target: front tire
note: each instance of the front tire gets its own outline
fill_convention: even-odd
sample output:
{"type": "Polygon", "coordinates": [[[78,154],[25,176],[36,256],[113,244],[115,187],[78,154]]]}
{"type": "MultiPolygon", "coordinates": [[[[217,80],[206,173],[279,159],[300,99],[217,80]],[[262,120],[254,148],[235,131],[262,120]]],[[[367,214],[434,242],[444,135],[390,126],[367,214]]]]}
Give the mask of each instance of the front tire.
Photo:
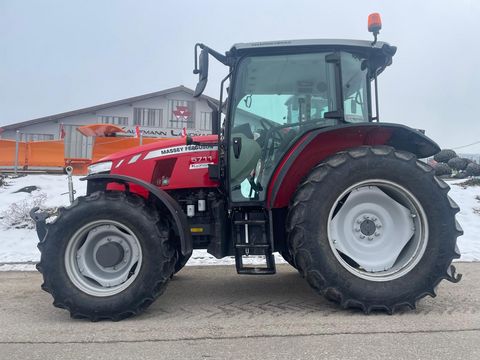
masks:
{"type": "Polygon", "coordinates": [[[459,207],[447,196],[449,186],[435,177],[433,169],[424,163],[417,161],[414,155],[383,146],[379,147],[363,147],[336,154],[312,170],[303,184],[299,186],[291,204],[287,221],[288,245],[300,272],[317,292],[345,307],[358,307],[367,313],[375,309],[383,309],[390,313],[400,306],[415,307],[416,301],[427,295],[435,296],[435,288],[443,278],[457,283],[461,276],[455,276],[455,268],[451,265],[452,259],[460,257],[456,245],[456,238],[463,233],[455,218],[459,207]]]}
{"type": "Polygon", "coordinates": [[[186,263],[187,263],[191,256],[185,257],[185,256],[181,254],[180,250],[177,250],[177,260],[175,264],[174,270],[174,274],[176,274],[185,267],[186,263]]]}
{"type": "Polygon", "coordinates": [[[67,309],[73,318],[87,318],[93,321],[105,319],[120,320],[143,311],[165,290],[168,281],[173,273],[177,255],[169,236],[168,222],[164,221],[154,209],[149,207],[141,197],[120,192],[97,192],[85,197],[79,197],[69,208],[60,208],[57,219],[47,226],[47,233],[38,246],[41,252],[41,260],[36,268],[43,274],[44,282],[42,288],[54,297],[54,306],[67,309]]]}

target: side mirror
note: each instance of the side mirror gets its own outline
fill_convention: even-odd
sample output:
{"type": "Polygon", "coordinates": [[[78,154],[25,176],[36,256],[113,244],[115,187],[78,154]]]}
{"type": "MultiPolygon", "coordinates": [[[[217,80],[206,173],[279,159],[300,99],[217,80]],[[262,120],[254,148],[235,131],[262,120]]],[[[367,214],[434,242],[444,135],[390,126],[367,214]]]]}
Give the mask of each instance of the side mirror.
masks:
{"type": "MultiPolygon", "coordinates": [[[[208,78],[208,61],[209,54],[206,49],[202,49],[199,56],[198,61],[198,70],[197,67],[197,59],[195,58],[195,65],[194,74],[199,73],[199,80],[196,87],[193,97],[198,97],[202,94],[207,84],[208,78]]],[[[195,57],[197,51],[196,50],[198,45],[197,43],[195,50],[195,57]]]]}

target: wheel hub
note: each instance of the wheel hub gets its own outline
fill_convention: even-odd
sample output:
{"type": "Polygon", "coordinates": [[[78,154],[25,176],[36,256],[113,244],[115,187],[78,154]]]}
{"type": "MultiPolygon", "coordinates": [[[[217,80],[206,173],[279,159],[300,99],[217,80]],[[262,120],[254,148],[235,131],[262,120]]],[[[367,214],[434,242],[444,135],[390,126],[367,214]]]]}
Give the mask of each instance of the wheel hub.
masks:
{"type": "Polygon", "coordinates": [[[110,241],[105,244],[103,244],[97,248],[95,256],[96,260],[100,266],[106,268],[113,267],[119,264],[124,258],[125,253],[123,248],[118,242],[114,242],[110,241]]]}
{"type": "Polygon", "coordinates": [[[362,234],[366,236],[370,236],[374,234],[376,230],[376,228],[375,223],[371,220],[364,220],[360,225],[360,229],[362,234]]]}
{"type": "Polygon", "coordinates": [[[383,225],[379,218],[374,215],[369,213],[365,213],[357,217],[353,226],[354,228],[354,233],[358,239],[362,240],[366,238],[370,241],[374,240],[375,237],[379,237],[382,233],[382,229],[383,225]]]}

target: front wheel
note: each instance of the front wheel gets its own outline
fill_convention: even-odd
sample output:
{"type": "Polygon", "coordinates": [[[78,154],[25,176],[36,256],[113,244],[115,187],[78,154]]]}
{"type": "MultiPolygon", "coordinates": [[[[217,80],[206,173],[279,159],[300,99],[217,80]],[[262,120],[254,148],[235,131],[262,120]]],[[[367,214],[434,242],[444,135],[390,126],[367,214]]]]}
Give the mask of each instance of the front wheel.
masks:
{"type": "Polygon", "coordinates": [[[173,273],[177,255],[171,240],[168,222],[163,220],[153,208],[147,206],[143,198],[119,192],[98,192],[86,197],[78,198],[71,207],[60,209],[57,219],[52,223],[47,225],[47,233],[38,246],[41,252],[41,260],[37,267],[44,277],[43,289],[53,295],[55,306],[69,310],[73,318],[87,318],[93,321],[104,319],[119,320],[140,312],[152,303],[165,289],[168,281],[173,273]]]}
{"type": "Polygon", "coordinates": [[[397,307],[405,305],[414,308],[417,300],[427,295],[435,296],[434,289],[443,278],[456,282],[461,276],[455,277],[452,259],[460,257],[456,248],[456,238],[463,233],[454,218],[459,209],[447,194],[449,186],[434,176],[433,168],[416,160],[413,154],[397,151],[389,147],[361,147],[335,155],[312,170],[304,183],[298,188],[290,208],[287,225],[289,233],[288,244],[296,265],[312,287],[322,294],[346,307],[359,307],[368,313],[373,309],[384,309],[391,314],[397,307]]]}

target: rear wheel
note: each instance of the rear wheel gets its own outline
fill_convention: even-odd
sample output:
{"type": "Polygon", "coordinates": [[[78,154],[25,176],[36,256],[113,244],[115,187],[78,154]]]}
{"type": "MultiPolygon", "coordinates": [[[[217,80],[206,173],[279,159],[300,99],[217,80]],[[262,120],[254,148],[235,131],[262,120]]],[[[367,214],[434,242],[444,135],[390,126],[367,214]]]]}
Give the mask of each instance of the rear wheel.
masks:
{"type": "Polygon", "coordinates": [[[461,278],[455,276],[452,259],[460,257],[456,248],[456,237],[463,233],[454,218],[459,209],[447,194],[449,187],[442,181],[435,178],[433,170],[427,165],[416,160],[413,154],[397,151],[389,147],[362,147],[335,155],[314,169],[297,191],[290,208],[287,225],[289,233],[288,244],[296,264],[311,286],[320,293],[346,307],[359,307],[368,313],[373,309],[384,309],[391,314],[397,307],[405,305],[413,308],[417,300],[427,295],[435,296],[434,289],[443,278],[455,282],[461,278]]]}
{"type": "Polygon", "coordinates": [[[175,249],[170,242],[168,222],[162,220],[156,211],[147,206],[143,198],[118,192],[98,192],[86,197],[78,198],[71,207],[60,209],[57,219],[47,226],[47,234],[38,246],[41,252],[41,260],[37,267],[44,277],[43,289],[52,294],[55,306],[69,310],[72,317],[79,318],[87,318],[93,321],[104,319],[118,320],[139,313],[152,303],[164,290],[173,272],[177,257],[175,249]]]}
{"type": "Polygon", "coordinates": [[[281,255],[286,262],[293,267],[298,270],[298,269],[294,261],[294,259],[292,255],[290,253],[288,249],[286,249],[280,252],[281,255]]]}

